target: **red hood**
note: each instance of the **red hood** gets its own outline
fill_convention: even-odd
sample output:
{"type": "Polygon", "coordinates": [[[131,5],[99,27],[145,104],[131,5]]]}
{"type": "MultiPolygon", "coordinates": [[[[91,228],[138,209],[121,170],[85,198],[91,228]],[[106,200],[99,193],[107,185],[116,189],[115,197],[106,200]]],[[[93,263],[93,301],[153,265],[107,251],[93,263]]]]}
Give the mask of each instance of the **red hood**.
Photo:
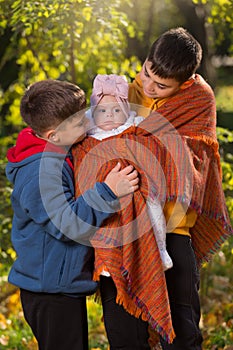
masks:
{"type": "Polygon", "coordinates": [[[20,132],[17,139],[16,145],[8,150],[7,155],[7,159],[11,162],[19,162],[35,154],[43,152],[46,147],[46,151],[59,153],[66,154],[66,150],[50,143],[36,136],[35,132],[31,129],[32,128],[27,127],[20,132]]]}

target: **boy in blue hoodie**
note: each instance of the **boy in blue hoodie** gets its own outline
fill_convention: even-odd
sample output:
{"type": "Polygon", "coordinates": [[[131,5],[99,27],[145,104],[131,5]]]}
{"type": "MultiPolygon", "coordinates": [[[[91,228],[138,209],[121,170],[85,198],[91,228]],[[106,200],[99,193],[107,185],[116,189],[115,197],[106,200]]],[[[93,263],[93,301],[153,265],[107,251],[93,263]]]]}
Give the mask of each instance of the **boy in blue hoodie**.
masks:
{"type": "Polygon", "coordinates": [[[88,350],[88,334],[86,304],[86,296],[95,292],[98,285],[92,280],[93,264],[93,250],[88,239],[104,221],[118,210],[119,206],[118,198],[138,190],[138,175],[131,165],[121,170],[120,164],[110,171],[104,182],[95,184],[94,188],[88,190],[75,200],[72,161],[69,148],[73,143],[81,141],[86,135],[88,124],[84,111],[86,104],[85,94],[79,87],[73,84],[56,80],[44,80],[31,85],[26,91],[21,101],[20,109],[22,117],[28,126],[20,132],[15,146],[7,151],[8,163],[6,169],[7,176],[14,186],[11,200],[14,213],[12,227],[12,242],[17,254],[17,258],[12,267],[9,276],[9,282],[19,287],[24,315],[38,342],[40,350],[88,350]]]}

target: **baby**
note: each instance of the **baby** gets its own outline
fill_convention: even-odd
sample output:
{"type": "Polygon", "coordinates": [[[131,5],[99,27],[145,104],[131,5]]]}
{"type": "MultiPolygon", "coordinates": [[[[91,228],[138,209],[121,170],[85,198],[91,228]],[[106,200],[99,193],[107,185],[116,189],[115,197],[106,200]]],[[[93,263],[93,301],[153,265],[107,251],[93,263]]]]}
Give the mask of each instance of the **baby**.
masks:
{"type": "Polygon", "coordinates": [[[128,102],[128,84],[124,77],[112,74],[110,75],[97,75],[93,84],[93,91],[90,99],[91,101],[91,109],[87,113],[88,118],[92,117],[95,125],[90,131],[89,134],[96,139],[101,140],[111,136],[119,134],[133,125],[138,125],[144,118],[140,116],[136,116],[136,112],[130,111],[130,106],[128,102]]]}
{"type": "MultiPolygon", "coordinates": [[[[89,136],[101,140],[121,133],[131,127],[139,125],[145,118],[136,115],[136,112],[130,110],[130,106],[128,100],[128,84],[123,76],[118,76],[114,74],[109,75],[97,75],[94,81],[92,94],[90,99],[91,103],[91,107],[87,112],[87,116],[90,120],[92,116],[92,125],[94,121],[94,125],[89,132],[89,136]]],[[[147,199],[147,203],[148,211],[154,231],[164,270],[170,269],[173,265],[172,261],[166,249],[166,223],[162,208],[160,203],[156,197],[147,199]]]]}

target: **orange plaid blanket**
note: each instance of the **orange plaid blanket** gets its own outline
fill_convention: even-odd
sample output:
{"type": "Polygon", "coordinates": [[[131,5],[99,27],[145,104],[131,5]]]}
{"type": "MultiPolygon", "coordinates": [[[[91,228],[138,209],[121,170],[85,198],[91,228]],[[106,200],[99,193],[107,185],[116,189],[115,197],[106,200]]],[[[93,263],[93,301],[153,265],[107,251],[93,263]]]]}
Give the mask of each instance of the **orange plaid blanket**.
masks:
{"type": "Polygon", "coordinates": [[[208,259],[233,232],[227,212],[221,180],[220,160],[215,130],[216,126],[215,104],[211,91],[200,78],[192,87],[192,93],[186,89],[167,101],[164,105],[150,115],[137,127],[131,127],[119,135],[101,141],[88,137],[73,147],[76,190],[76,197],[92,186],[97,181],[103,181],[106,175],[119,159],[123,166],[133,164],[140,174],[140,189],[133,194],[120,199],[121,209],[101,226],[91,240],[96,252],[95,275],[97,281],[103,269],[107,270],[111,275],[117,287],[117,302],[123,305],[127,311],[137,317],[147,320],[152,330],[156,331],[170,343],[175,336],[171,320],[170,310],[165,278],[157,245],[146,208],[146,202],[149,196],[157,196],[163,205],[166,201],[174,201],[195,209],[199,217],[191,231],[192,240],[198,263],[208,259]]]}

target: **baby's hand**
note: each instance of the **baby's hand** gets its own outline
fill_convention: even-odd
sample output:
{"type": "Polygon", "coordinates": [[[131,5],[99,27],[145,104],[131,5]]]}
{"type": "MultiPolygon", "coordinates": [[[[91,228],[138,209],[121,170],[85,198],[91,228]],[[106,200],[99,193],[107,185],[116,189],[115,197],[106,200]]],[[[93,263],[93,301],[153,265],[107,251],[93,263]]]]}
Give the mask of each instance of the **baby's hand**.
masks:
{"type": "Polygon", "coordinates": [[[126,167],[121,170],[121,165],[122,164],[118,163],[117,164],[109,173],[106,177],[104,182],[107,184],[117,197],[122,197],[137,190],[139,188],[139,184],[138,186],[139,180],[138,173],[134,168],[132,165],[130,165],[126,167]]]}

